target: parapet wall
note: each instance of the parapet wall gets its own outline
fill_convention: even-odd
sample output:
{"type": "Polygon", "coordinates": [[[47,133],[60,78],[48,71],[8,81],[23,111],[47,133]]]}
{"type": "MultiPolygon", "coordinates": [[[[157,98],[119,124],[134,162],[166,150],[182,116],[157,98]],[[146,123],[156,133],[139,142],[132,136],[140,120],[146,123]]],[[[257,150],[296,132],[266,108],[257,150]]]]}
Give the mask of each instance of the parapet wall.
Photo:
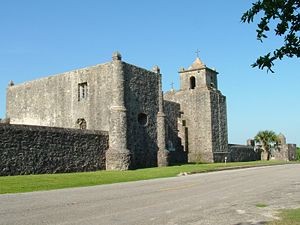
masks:
{"type": "Polygon", "coordinates": [[[227,161],[230,162],[236,162],[251,161],[261,160],[260,152],[257,152],[255,151],[253,146],[245,145],[241,145],[229,144],[228,147],[229,149],[227,161]]]}
{"type": "Polygon", "coordinates": [[[260,152],[255,151],[253,146],[247,145],[228,144],[228,152],[214,152],[214,162],[223,162],[225,161],[225,157],[227,157],[226,160],[228,162],[240,162],[253,161],[260,160],[260,152]]]}
{"type": "Polygon", "coordinates": [[[56,173],[91,171],[105,169],[105,153],[108,148],[108,133],[100,131],[92,131],[69,129],[32,126],[0,124],[0,175],[14,175],[31,174],[56,173]]]}

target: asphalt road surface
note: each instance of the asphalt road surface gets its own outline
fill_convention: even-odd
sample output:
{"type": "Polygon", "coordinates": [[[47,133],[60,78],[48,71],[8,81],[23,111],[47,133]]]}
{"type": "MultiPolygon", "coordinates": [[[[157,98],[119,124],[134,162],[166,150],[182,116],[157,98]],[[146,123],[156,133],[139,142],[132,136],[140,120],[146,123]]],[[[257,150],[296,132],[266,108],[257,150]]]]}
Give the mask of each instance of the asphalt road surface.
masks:
{"type": "Polygon", "coordinates": [[[116,224],[133,225],[158,225],[162,224],[173,225],[194,225],[199,224],[208,225],[212,224],[221,225],[263,224],[267,221],[276,219],[276,213],[279,209],[300,207],[300,164],[263,167],[198,174],[178,177],[98,186],[29,193],[0,195],[0,225],[48,225],[52,224],[67,225],[112,225],[116,224]],[[260,203],[267,207],[258,207],[260,203]]]}

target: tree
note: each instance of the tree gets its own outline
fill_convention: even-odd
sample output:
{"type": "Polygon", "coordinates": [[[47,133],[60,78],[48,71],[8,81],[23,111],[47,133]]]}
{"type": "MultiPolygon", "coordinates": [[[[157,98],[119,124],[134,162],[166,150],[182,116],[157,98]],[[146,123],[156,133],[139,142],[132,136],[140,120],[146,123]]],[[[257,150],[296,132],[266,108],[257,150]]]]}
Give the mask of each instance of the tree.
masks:
{"type": "Polygon", "coordinates": [[[254,138],[256,145],[261,151],[261,159],[264,160],[269,160],[271,155],[271,150],[275,148],[277,146],[278,140],[276,133],[273,131],[266,130],[264,131],[259,131],[255,137],[254,138]]]}
{"type": "Polygon", "coordinates": [[[285,56],[290,57],[295,57],[299,58],[300,56],[300,0],[258,0],[257,2],[253,3],[251,8],[242,15],[241,20],[244,23],[252,23],[256,15],[263,15],[260,17],[260,21],[257,25],[257,39],[263,42],[263,38],[264,39],[268,38],[267,33],[270,32],[270,26],[274,25],[275,27],[271,30],[274,30],[275,35],[283,37],[284,42],[282,46],[274,50],[272,53],[270,52],[263,56],[260,56],[252,66],[253,67],[257,67],[261,69],[267,68],[267,70],[273,73],[272,66],[274,65],[274,61],[278,59],[281,60],[285,56]]]}

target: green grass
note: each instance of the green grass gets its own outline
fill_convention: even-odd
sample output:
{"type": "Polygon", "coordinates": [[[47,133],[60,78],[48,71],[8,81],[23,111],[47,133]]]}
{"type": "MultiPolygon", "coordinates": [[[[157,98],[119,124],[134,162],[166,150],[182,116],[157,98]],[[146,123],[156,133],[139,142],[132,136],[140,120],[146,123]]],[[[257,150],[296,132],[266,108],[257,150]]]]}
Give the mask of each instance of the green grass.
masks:
{"type": "Polygon", "coordinates": [[[270,225],[300,225],[300,208],[298,209],[294,209],[284,210],[279,214],[280,220],[273,221],[267,224],[270,225]]]}
{"type": "Polygon", "coordinates": [[[264,165],[283,164],[283,162],[273,161],[265,162],[267,161],[257,161],[253,162],[226,163],[228,164],[221,163],[201,164],[186,164],[178,166],[173,166],[161,168],[152,168],[124,171],[101,171],[77,173],[55,174],[32,175],[12,176],[0,177],[0,194],[9,193],[30,192],[34,191],[58,189],[64,188],[90,186],[113,183],[124,182],[168,177],[177,176],[180,172],[194,173],[205,172],[240,167],[259,166],[264,165]]]}
{"type": "Polygon", "coordinates": [[[262,208],[269,206],[263,203],[259,203],[255,205],[257,206],[255,207],[262,208]]]}

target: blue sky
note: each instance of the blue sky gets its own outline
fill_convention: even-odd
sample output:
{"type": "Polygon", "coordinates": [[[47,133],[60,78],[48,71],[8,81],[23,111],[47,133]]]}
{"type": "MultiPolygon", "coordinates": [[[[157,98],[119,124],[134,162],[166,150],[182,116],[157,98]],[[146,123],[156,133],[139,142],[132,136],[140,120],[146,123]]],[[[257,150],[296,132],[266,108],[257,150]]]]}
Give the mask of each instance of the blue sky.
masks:
{"type": "Polygon", "coordinates": [[[182,0],[126,0],[83,0],[51,0],[46,1],[34,0],[3,0],[0,4],[0,25],[1,29],[0,46],[0,118],[5,118],[5,94],[7,85],[10,80],[19,83],[30,80],[75,69],[110,61],[112,53],[117,50],[122,54],[124,61],[150,70],[155,65],[159,66],[163,75],[163,87],[164,91],[170,90],[172,81],[177,90],[179,86],[179,77],[177,72],[180,67],[188,67],[196,57],[195,50],[200,49],[200,57],[207,66],[216,68],[219,73],[219,87],[223,94],[227,96],[228,126],[230,143],[245,143],[246,139],[254,136],[260,130],[269,129],[285,134],[289,143],[300,145],[300,122],[299,59],[287,59],[277,62],[274,68],[277,73],[273,74],[250,67],[258,55],[265,53],[281,43],[280,39],[271,36],[263,44],[256,40],[255,25],[242,24],[240,20],[241,14],[251,6],[251,1],[241,0],[218,1],[182,0]]]}

